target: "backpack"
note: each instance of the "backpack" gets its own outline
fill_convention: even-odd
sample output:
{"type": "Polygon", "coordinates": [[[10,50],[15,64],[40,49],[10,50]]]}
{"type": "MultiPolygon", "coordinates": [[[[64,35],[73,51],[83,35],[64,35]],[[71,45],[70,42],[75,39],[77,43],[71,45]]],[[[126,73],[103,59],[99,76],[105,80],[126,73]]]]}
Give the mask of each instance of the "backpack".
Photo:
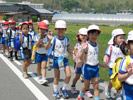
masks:
{"type": "MultiPolygon", "coordinates": [[[[110,78],[112,81],[113,88],[117,89],[115,90],[120,90],[122,87],[122,82],[119,81],[118,78],[119,67],[120,63],[123,58],[122,57],[117,59],[116,59],[115,63],[114,63],[112,71],[113,71],[113,73],[110,78]]],[[[126,65],[128,69],[128,65],[130,64],[130,57],[128,54],[126,57],[126,65]]]]}

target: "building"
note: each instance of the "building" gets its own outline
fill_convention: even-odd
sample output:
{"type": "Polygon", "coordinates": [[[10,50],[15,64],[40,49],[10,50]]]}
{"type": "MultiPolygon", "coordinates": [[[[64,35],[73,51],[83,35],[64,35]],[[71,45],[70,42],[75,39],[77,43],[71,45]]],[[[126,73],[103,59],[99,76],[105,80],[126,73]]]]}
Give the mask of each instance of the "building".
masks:
{"type": "Polygon", "coordinates": [[[32,17],[33,16],[37,16],[37,20],[38,18],[39,20],[40,21],[44,19],[48,19],[50,21],[52,20],[53,14],[53,13],[45,9],[37,9],[32,7],[28,5],[18,4],[14,4],[12,5],[0,5],[0,20],[4,19],[3,18],[3,16],[7,16],[8,20],[12,20],[12,19],[18,22],[27,21],[29,21],[32,17]]]}

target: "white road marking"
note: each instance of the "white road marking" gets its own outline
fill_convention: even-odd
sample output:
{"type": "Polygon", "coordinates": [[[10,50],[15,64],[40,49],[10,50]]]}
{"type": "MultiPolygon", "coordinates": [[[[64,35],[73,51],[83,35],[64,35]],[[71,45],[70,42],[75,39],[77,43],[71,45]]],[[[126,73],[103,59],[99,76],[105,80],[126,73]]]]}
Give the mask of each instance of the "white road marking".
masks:
{"type": "Polygon", "coordinates": [[[22,72],[19,70],[18,70],[16,66],[11,63],[8,59],[1,54],[0,53],[0,57],[8,66],[19,78],[27,87],[35,96],[38,100],[49,100],[36,86],[28,79],[24,79],[22,76],[22,72]]]}
{"type": "Polygon", "coordinates": [[[22,65],[20,62],[14,59],[13,60],[14,62],[19,65],[22,65]]]}

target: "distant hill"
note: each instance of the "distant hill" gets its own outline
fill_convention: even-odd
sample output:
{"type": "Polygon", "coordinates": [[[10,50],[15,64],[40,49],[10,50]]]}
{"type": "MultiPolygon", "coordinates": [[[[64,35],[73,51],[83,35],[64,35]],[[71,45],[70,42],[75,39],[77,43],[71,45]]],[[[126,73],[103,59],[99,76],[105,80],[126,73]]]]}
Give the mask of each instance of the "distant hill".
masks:
{"type": "MultiPolygon", "coordinates": [[[[126,10],[133,9],[133,0],[26,0],[34,3],[42,3],[44,4],[44,8],[46,8],[51,10],[56,9],[60,9],[70,12],[76,11],[81,12],[87,12],[85,13],[91,12],[106,13],[110,12],[111,11],[126,10]],[[79,8],[81,9],[78,9],[79,8]]],[[[15,2],[20,2],[23,0],[6,0],[4,1],[15,2]]]]}

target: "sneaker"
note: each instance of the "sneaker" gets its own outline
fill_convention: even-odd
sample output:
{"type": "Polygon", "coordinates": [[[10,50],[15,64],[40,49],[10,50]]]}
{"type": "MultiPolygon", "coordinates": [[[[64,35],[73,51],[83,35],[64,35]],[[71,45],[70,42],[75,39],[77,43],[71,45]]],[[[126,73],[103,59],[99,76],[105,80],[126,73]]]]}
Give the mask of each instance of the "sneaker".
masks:
{"type": "Polygon", "coordinates": [[[90,91],[86,91],[85,94],[88,98],[93,98],[93,96],[90,91]]]}
{"type": "Polygon", "coordinates": [[[71,92],[72,94],[76,94],[78,92],[75,87],[71,87],[71,92]]]}
{"type": "Polygon", "coordinates": [[[53,92],[53,96],[57,99],[61,99],[60,98],[59,92],[53,92]]]}
{"type": "Polygon", "coordinates": [[[60,87],[60,91],[62,94],[64,99],[68,99],[69,97],[66,90],[64,90],[61,88],[60,87]]]}
{"type": "Polygon", "coordinates": [[[108,88],[106,86],[105,93],[107,99],[111,99],[111,90],[108,90],[108,88]]]}
{"type": "Polygon", "coordinates": [[[78,100],[83,100],[85,99],[78,96],[77,99],[78,100]]]}
{"type": "Polygon", "coordinates": [[[23,76],[25,79],[29,77],[28,76],[26,72],[23,72],[23,76]]]}
{"type": "Polygon", "coordinates": [[[6,57],[7,56],[5,53],[2,55],[6,57]]]}
{"type": "Polygon", "coordinates": [[[120,94],[117,94],[116,96],[116,100],[122,100],[122,98],[120,94]]]}
{"type": "Polygon", "coordinates": [[[41,85],[46,84],[44,85],[48,84],[48,81],[46,79],[42,79],[41,81],[40,79],[40,83],[41,85]]]}

